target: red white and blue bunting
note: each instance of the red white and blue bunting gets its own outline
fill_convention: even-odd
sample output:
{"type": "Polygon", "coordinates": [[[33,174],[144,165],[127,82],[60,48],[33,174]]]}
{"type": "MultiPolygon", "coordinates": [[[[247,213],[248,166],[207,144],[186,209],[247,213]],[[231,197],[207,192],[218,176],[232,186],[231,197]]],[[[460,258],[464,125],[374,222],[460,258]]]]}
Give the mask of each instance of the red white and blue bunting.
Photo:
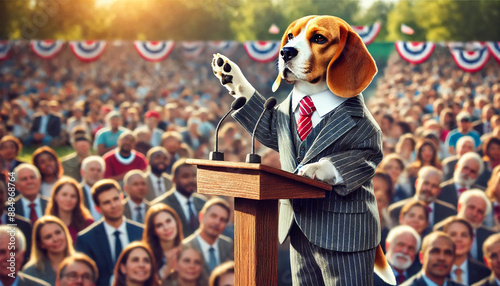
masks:
{"type": "Polygon", "coordinates": [[[161,61],[168,57],[172,51],[174,47],[174,41],[135,41],[134,46],[137,51],[141,57],[148,61],[156,62],[161,61]]]}
{"type": "Polygon", "coordinates": [[[467,43],[453,43],[449,44],[450,51],[457,65],[463,70],[467,72],[473,73],[479,71],[485,66],[489,59],[489,53],[488,48],[485,43],[473,42],[467,43]]]}
{"type": "Polygon", "coordinates": [[[276,41],[250,41],[244,43],[244,47],[249,57],[258,62],[264,63],[269,62],[275,59],[278,55],[280,48],[280,42],[276,41]]]}
{"type": "Polygon", "coordinates": [[[64,45],[64,41],[60,40],[32,40],[30,44],[31,46],[32,51],[41,58],[44,59],[50,59],[56,56],[62,49],[64,45]]]}
{"type": "Polygon", "coordinates": [[[9,41],[3,40],[4,41],[0,41],[0,60],[4,60],[8,59],[9,55],[10,47],[11,49],[11,44],[9,41]]]}
{"type": "Polygon", "coordinates": [[[429,42],[409,42],[397,41],[395,44],[395,48],[403,59],[413,64],[419,64],[424,62],[430,57],[434,50],[436,44],[429,42]]]}
{"type": "Polygon", "coordinates": [[[235,41],[212,41],[214,42],[209,42],[208,47],[210,52],[215,53],[220,53],[226,56],[231,56],[237,49],[239,45],[239,43],[235,41]]]}
{"type": "Polygon", "coordinates": [[[89,62],[97,60],[103,53],[106,47],[106,41],[74,41],[69,43],[72,50],[76,57],[85,62],[89,62]]]}
{"type": "Polygon", "coordinates": [[[487,42],[486,44],[488,47],[490,52],[500,65],[500,42],[487,42]]]}
{"type": "Polygon", "coordinates": [[[359,26],[354,26],[352,27],[355,32],[360,36],[362,40],[365,45],[368,45],[374,41],[380,31],[381,27],[381,23],[380,21],[376,21],[375,23],[371,25],[359,26]]]}
{"type": "Polygon", "coordinates": [[[187,59],[193,59],[199,56],[202,52],[205,46],[203,41],[191,41],[189,42],[184,42],[181,44],[184,57],[187,59]]]}

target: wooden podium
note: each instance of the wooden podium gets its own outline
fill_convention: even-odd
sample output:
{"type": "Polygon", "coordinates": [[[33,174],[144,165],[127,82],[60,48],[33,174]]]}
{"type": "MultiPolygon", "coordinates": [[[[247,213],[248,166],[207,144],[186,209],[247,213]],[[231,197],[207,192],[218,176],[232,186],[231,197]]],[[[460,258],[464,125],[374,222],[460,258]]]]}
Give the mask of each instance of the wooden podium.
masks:
{"type": "Polygon", "coordinates": [[[325,198],[325,191],[331,191],[331,185],[261,164],[241,163],[232,162],[188,159],[187,163],[197,166],[198,193],[206,195],[227,196],[235,198],[235,212],[234,216],[235,230],[235,285],[249,286],[254,285],[277,285],[277,255],[278,233],[278,199],[325,198]]]}

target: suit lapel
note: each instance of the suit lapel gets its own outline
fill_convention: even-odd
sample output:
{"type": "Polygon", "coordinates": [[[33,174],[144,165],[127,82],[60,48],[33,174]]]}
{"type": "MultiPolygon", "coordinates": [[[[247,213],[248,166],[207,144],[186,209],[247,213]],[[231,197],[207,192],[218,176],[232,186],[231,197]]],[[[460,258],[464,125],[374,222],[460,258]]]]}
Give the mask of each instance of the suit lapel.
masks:
{"type": "Polygon", "coordinates": [[[132,241],[140,240],[142,236],[142,233],[138,232],[137,229],[134,229],[132,224],[127,222],[126,221],[126,226],[127,234],[129,242],[134,242],[132,241]]]}
{"type": "Polygon", "coordinates": [[[362,116],[363,112],[362,105],[354,104],[358,98],[357,98],[346,101],[331,112],[328,116],[328,120],[315,139],[313,143],[306,153],[302,162],[304,164],[308,163],[312,159],[318,155],[329,146],[333,144],[343,135],[353,128],[356,124],[351,115],[353,114],[362,116]]]}
{"type": "Polygon", "coordinates": [[[295,158],[296,158],[296,149],[293,145],[293,140],[291,132],[295,132],[291,126],[291,120],[295,120],[291,111],[291,93],[285,99],[278,107],[277,118],[277,125],[280,129],[278,131],[278,141],[280,153],[280,157],[281,167],[284,170],[291,171],[295,170],[296,166],[297,166],[295,158]]]}

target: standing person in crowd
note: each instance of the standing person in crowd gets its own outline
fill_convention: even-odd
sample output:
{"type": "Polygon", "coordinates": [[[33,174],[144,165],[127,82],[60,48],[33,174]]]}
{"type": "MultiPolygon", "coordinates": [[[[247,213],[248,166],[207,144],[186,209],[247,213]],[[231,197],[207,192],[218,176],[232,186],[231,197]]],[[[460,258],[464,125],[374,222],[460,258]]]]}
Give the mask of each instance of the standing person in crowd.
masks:
{"type": "Polygon", "coordinates": [[[232,240],[222,234],[229,220],[230,212],[230,207],[226,200],[219,198],[212,198],[206,202],[199,215],[200,221],[200,228],[188,237],[185,238],[182,243],[197,249],[203,254],[205,265],[203,270],[206,277],[209,277],[214,268],[223,262],[234,259],[234,245],[232,240]]]}
{"type": "Polygon", "coordinates": [[[136,241],[138,242],[133,242],[125,247],[117,260],[115,265],[113,286],[158,286],[160,281],[157,274],[155,261],[151,250],[146,243],[136,241]]]}
{"type": "Polygon", "coordinates": [[[414,186],[414,183],[418,175],[420,169],[425,166],[431,166],[435,167],[440,170],[443,168],[438,158],[436,145],[429,139],[425,139],[420,141],[417,145],[417,153],[415,161],[411,163],[408,167],[408,177],[411,185],[414,186]]]}
{"type": "Polygon", "coordinates": [[[381,162],[377,169],[386,173],[391,177],[392,183],[394,187],[394,192],[392,198],[391,203],[397,202],[408,198],[412,196],[413,194],[412,188],[409,183],[407,175],[405,171],[406,167],[404,159],[399,155],[395,153],[392,153],[385,156],[384,157],[381,162]]]}
{"type": "Polygon", "coordinates": [[[66,130],[67,134],[71,135],[74,134],[75,129],[78,128],[82,129],[85,133],[90,134],[91,134],[91,132],[90,127],[86,118],[84,115],[84,103],[82,102],[77,102],[72,109],[72,116],[67,120],[66,125],[66,130]]]}
{"type": "Polygon", "coordinates": [[[395,148],[395,153],[401,156],[403,159],[406,165],[413,161],[415,156],[414,152],[416,147],[416,142],[414,137],[413,134],[411,134],[407,133],[400,137],[397,142],[395,148]]]}
{"type": "Polygon", "coordinates": [[[484,260],[488,268],[491,269],[491,275],[488,277],[472,285],[475,286],[498,286],[500,279],[500,233],[495,233],[497,234],[492,235],[484,242],[483,246],[484,260]]]}
{"type": "Polygon", "coordinates": [[[104,155],[103,158],[106,164],[106,169],[104,175],[105,178],[109,178],[121,182],[126,173],[131,170],[137,169],[145,171],[148,165],[145,157],[134,150],[136,138],[131,131],[125,131],[118,137],[118,147],[104,155]]]}
{"type": "Polygon", "coordinates": [[[479,176],[477,180],[477,184],[482,185],[480,186],[487,187],[487,183],[491,176],[493,169],[500,164],[500,138],[492,136],[485,141],[483,145],[483,160],[485,167],[483,173],[479,176]]]}
{"type": "Polygon", "coordinates": [[[16,181],[16,188],[20,194],[14,200],[15,213],[30,220],[33,225],[38,218],[44,214],[48,203],[48,198],[40,195],[41,175],[36,167],[27,163],[23,163],[15,168],[14,170],[16,181]]]}
{"type": "Polygon", "coordinates": [[[100,180],[103,179],[106,166],[104,160],[99,156],[89,156],[82,161],[81,169],[80,171],[82,178],[80,185],[82,192],[84,205],[90,212],[95,221],[99,220],[102,216],[97,210],[93,201],[91,192],[92,186],[100,180]]]}
{"type": "Polygon", "coordinates": [[[64,171],[58,156],[56,152],[51,148],[47,146],[43,146],[35,150],[32,157],[32,162],[34,166],[38,169],[41,175],[42,182],[40,192],[44,197],[50,197],[52,188],[56,183],[58,179],[62,176],[64,171]]]}
{"type": "Polygon", "coordinates": [[[158,146],[159,147],[154,147],[148,151],[147,155],[147,159],[149,163],[149,170],[145,173],[148,190],[146,197],[147,201],[151,201],[167,192],[172,188],[173,184],[170,176],[166,172],[168,167],[170,163],[170,158],[168,152],[164,147],[158,146]]]}
{"type": "Polygon", "coordinates": [[[444,142],[446,142],[446,138],[447,138],[449,133],[456,128],[457,125],[455,117],[451,108],[445,108],[441,111],[440,115],[439,122],[442,127],[443,127],[443,131],[440,139],[444,142]]]}
{"type": "Polygon", "coordinates": [[[176,267],[177,256],[178,256],[183,238],[182,225],[181,221],[177,213],[170,207],[162,203],[159,203],[152,206],[148,211],[146,215],[145,226],[142,241],[146,243],[153,251],[159,274],[160,279],[164,280],[176,267]]]}
{"type": "Polygon", "coordinates": [[[178,153],[181,148],[182,140],[182,136],[180,132],[176,131],[167,131],[162,135],[161,146],[162,146],[167,150],[169,159],[170,159],[169,164],[166,171],[168,174],[172,174],[172,172],[173,164],[180,159],[180,157],[178,153]]]}
{"type": "Polygon", "coordinates": [[[439,232],[434,232],[425,237],[422,244],[422,248],[420,252],[420,260],[422,264],[422,270],[402,284],[402,286],[427,286],[436,285],[459,286],[463,285],[448,279],[450,273],[452,268],[455,255],[455,246],[450,236],[443,232],[437,231],[439,232]]]}
{"type": "Polygon", "coordinates": [[[64,223],[68,230],[73,242],[76,242],[77,233],[91,225],[94,221],[90,213],[83,203],[83,195],[78,182],[72,178],[64,176],[55,184],[46,210],[46,214],[58,217],[64,223]]]}
{"type": "Polygon", "coordinates": [[[20,141],[16,137],[9,135],[0,138],[0,157],[2,157],[5,163],[5,170],[9,172],[13,172],[14,168],[23,163],[25,163],[17,159],[16,159],[20,153],[22,149],[22,145],[20,141]]]}
{"type": "Polygon", "coordinates": [[[442,163],[443,167],[443,180],[446,181],[453,178],[453,175],[458,161],[465,153],[470,152],[475,152],[476,150],[474,140],[471,136],[462,136],[457,142],[457,154],[449,157],[445,158],[442,163]]]}
{"type": "Polygon", "coordinates": [[[98,270],[95,262],[86,255],[82,253],[75,253],[72,255],[67,257],[60,263],[59,268],[57,272],[56,286],[95,286],[97,280],[98,274],[98,270]],[[82,282],[78,282],[81,278],[82,282]]]}
{"type": "Polygon", "coordinates": [[[96,149],[99,155],[101,156],[117,147],[118,139],[121,134],[129,129],[122,126],[122,121],[121,117],[119,113],[115,111],[110,111],[106,116],[106,120],[108,127],[103,128],[98,131],[95,136],[94,149],[96,149]]]}
{"type": "Polygon", "coordinates": [[[469,256],[470,249],[472,248],[474,235],[472,227],[466,220],[454,217],[451,217],[447,219],[446,218],[443,229],[451,238],[455,244],[455,258],[451,273],[450,274],[450,278],[457,282],[467,285],[470,285],[481,280],[489,275],[490,271],[483,263],[469,256]]]}
{"type": "Polygon", "coordinates": [[[473,188],[484,189],[484,188],[476,183],[477,178],[483,173],[484,168],[484,164],[480,156],[477,153],[469,152],[465,154],[458,160],[456,168],[454,172],[453,179],[441,183],[441,187],[442,191],[437,198],[448,203],[456,207],[460,196],[465,191],[473,188]]]}
{"type": "Polygon", "coordinates": [[[26,242],[23,234],[16,226],[0,225],[0,284],[6,286],[50,286],[50,284],[42,280],[21,272],[21,268],[24,263],[24,253],[26,249],[26,242]],[[12,269],[8,260],[12,258],[15,259],[15,263],[12,269]],[[15,241],[10,245],[12,237],[15,241]]]}
{"type": "MultiPolygon", "coordinates": [[[[386,257],[389,264],[393,270],[396,278],[397,285],[400,285],[410,277],[414,275],[419,271],[421,266],[420,263],[414,263],[415,261],[416,255],[420,249],[421,241],[420,235],[412,228],[408,226],[396,226],[389,231],[386,242],[386,257]]],[[[374,286],[384,286],[389,285],[376,275],[374,275],[374,286]]]]}
{"type": "Polygon", "coordinates": [[[81,164],[84,159],[91,155],[91,151],[92,143],[90,138],[81,127],[77,127],[72,135],[71,140],[71,144],[75,151],[74,153],[69,154],[61,159],[62,166],[64,171],[64,174],[73,178],[78,181],[82,180],[80,169],[81,171],[81,164]]]}
{"type": "Polygon", "coordinates": [[[495,111],[492,105],[491,104],[487,104],[482,107],[481,112],[481,116],[480,120],[478,120],[472,123],[472,128],[481,136],[488,133],[492,132],[493,129],[491,125],[490,121],[492,117],[495,113],[495,111]]]}
{"type": "Polygon", "coordinates": [[[470,136],[474,139],[475,143],[475,147],[478,148],[481,144],[480,136],[477,132],[472,129],[471,116],[468,112],[464,111],[458,113],[456,117],[457,124],[457,128],[450,131],[450,132],[447,136],[445,143],[448,148],[449,154],[456,154],[456,144],[459,138],[463,136],[470,136]]]}
{"type": "Polygon", "coordinates": [[[233,261],[227,261],[216,267],[212,272],[209,279],[209,286],[234,286],[235,284],[235,262],[233,261]]]}
{"type": "Polygon", "coordinates": [[[56,274],[63,259],[73,254],[74,252],[73,244],[68,230],[63,222],[55,216],[47,215],[38,219],[33,228],[32,251],[30,259],[24,267],[23,272],[34,277],[44,280],[54,286],[56,279],[56,274]]]}
{"type": "Polygon", "coordinates": [[[173,176],[173,181],[175,188],[152,201],[151,204],[163,203],[174,209],[181,219],[184,238],[191,235],[199,226],[198,214],[205,204],[206,200],[203,196],[196,193],[197,189],[197,170],[195,166],[187,164],[185,159],[179,159],[174,165],[172,170],[173,176]]]}
{"type": "Polygon", "coordinates": [[[144,198],[147,192],[146,181],[144,177],[144,172],[140,170],[132,170],[127,172],[124,178],[124,190],[128,197],[123,200],[124,210],[124,214],[126,218],[142,224],[144,223],[144,219],[147,211],[150,207],[149,202],[144,198]]]}
{"type": "Polygon", "coordinates": [[[39,104],[40,112],[33,118],[33,123],[30,130],[30,135],[25,139],[24,144],[29,146],[35,144],[41,144],[47,146],[52,145],[54,139],[59,139],[61,132],[61,128],[62,124],[59,116],[55,115],[50,112],[48,102],[45,100],[41,100],[39,104]]]}
{"type": "Polygon", "coordinates": [[[145,114],[145,125],[147,126],[151,133],[150,143],[152,147],[160,146],[163,133],[163,129],[162,131],[159,127],[158,129],[158,124],[161,119],[160,113],[158,111],[150,110],[145,114]]]}
{"type": "Polygon", "coordinates": [[[430,208],[429,223],[431,227],[449,216],[456,215],[457,212],[455,207],[447,203],[437,199],[441,191],[439,185],[441,181],[442,175],[441,171],[434,167],[430,166],[424,166],[419,172],[415,183],[416,185],[416,193],[414,197],[401,201],[395,203],[389,206],[388,211],[393,221],[396,225],[399,220],[402,207],[413,200],[422,201],[430,208]]]}
{"type": "Polygon", "coordinates": [[[122,200],[123,198],[121,189],[119,185],[116,181],[109,179],[103,179],[92,186],[92,195],[94,202],[104,219],[86,229],[78,234],[76,246],[77,250],[84,253],[96,262],[100,273],[97,283],[99,285],[110,285],[115,263],[119,256],[123,247],[136,240],[140,240],[142,236],[143,228],[140,224],[124,218],[122,200]]]}
{"type": "Polygon", "coordinates": [[[207,277],[203,274],[204,261],[202,253],[198,250],[189,246],[183,245],[176,258],[177,260],[177,266],[175,272],[171,273],[167,278],[162,280],[162,286],[203,286],[207,285],[207,277]]]}
{"type": "Polygon", "coordinates": [[[433,229],[429,227],[429,216],[430,216],[428,208],[425,203],[426,202],[415,200],[411,200],[404,205],[401,209],[399,220],[399,225],[407,225],[413,228],[419,234],[422,239],[424,237],[433,229]]]}

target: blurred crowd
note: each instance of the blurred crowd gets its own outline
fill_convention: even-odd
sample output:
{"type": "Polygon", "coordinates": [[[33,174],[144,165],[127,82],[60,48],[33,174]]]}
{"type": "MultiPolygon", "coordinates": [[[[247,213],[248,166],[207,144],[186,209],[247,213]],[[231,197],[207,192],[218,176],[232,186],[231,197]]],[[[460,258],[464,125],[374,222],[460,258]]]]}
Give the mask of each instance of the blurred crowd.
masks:
{"type": "MultiPolygon", "coordinates": [[[[0,183],[0,202],[7,206],[1,218],[1,224],[16,222],[18,228],[16,278],[10,277],[1,256],[0,283],[6,285],[69,285],[79,280],[85,285],[234,285],[234,250],[233,199],[225,197],[207,197],[197,193],[196,168],[185,163],[186,158],[207,159],[214,146],[215,129],[219,120],[230,108],[232,98],[213,75],[210,66],[212,51],[207,50],[197,58],[187,59],[175,51],[161,63],[146,62],[128,45],[109,46],[100,59],[91,63],[81,63],[67,49],[51,60],[40,60],[26,45],[17,47],[14,57],[0,64],[0,167],[6,184],[0,183]],[[25,163],[20,158],[23,148],[35,151],[25,163]],[[71,153],[61,157],[60,150],[70,149],[71,153]]],[[[375,94],[367,98],[366,104],[382,130],[384,158],[377,168],[373,182],[382,227],[381,244],[399,284],[409,285],[423,273],[438,285],[447,279],[466,285],[500,279],[500,143],[500,66],[492,60],[478,73],[470,74],[459,70],[447,50],[437,47],[432,57],[421,65],[410,65],[394,53],[375,83],[375,94]],[[437,250],[449,254],[439,258],[440,267],[435,267],[437,250]]],[[[221,126],[218,136],[219,150],[225,153],[226,161],[243,162],[250,151],[251,137],[229,117],[221,126]]],[[[262,64],[251,60],[241,48],[232,56],[258,91],[269,95],[276,69],[273,63],[262,64]]],[[[278,271],[279,285],[291,285],[287,245],[280,247],[278,271]]],[[[264,164],[279,168],[279,154],[256,143],[256,148],[264,164]]],[[[8,229],[0,228],[0,248],[9,238],[8,229]]],[[[375,276],[375,285],[387,285],[375,276]]],[[[288,91],[282,90],[278,96],[286,96],[288,91]]]]}

